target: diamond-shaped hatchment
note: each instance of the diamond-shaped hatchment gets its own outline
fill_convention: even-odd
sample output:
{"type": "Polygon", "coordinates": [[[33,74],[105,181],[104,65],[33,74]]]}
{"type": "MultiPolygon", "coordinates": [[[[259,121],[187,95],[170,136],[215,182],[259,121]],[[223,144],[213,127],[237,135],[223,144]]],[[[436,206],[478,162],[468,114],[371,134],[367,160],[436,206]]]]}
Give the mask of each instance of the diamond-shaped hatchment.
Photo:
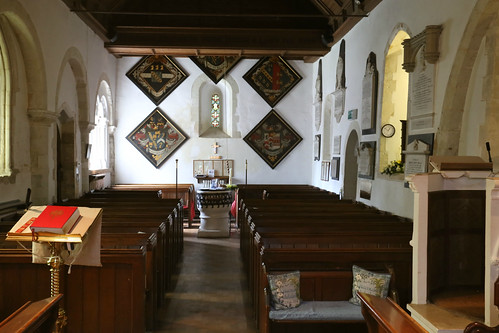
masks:
{"type": "Polygon", "coordinates": [[[147,96],[152,100],[155,105],[159,105],[170,93],[186,79],[188,75],[184,72],[180,66],[174,62],[174,60],[167,56],[161,55],[144,56],[138,63],[127,72],[126,76],[147,96]]]}
{"type": "Polygon", "coordinates": [[[303,78],[280,56],[273,56],[271,57],[266,57],[257,62],[243,77],[260,95],[272,108],[303,78]]]}
{"type": "Polygon", "coordinates": [[[241,58],[240,56],[190,56],[191,60],[216,84],[238,63],[241,58]]]}
{"type": "Polygon", "coordinates": [[[187,140],[186,135],[177,127],[173,123],[159,108],[157,108],[145,118],[127,137],[127,140],[138,150],[144,155],[144,157],[158,169],[164,161],[187,140]]]}
{"type": "Polygon", "coordinates": [[[278,115],[276,111],[272,110],[243,138],[245,142],[273,169],[302,141],[302,137],[296,132],[278,115]]]}

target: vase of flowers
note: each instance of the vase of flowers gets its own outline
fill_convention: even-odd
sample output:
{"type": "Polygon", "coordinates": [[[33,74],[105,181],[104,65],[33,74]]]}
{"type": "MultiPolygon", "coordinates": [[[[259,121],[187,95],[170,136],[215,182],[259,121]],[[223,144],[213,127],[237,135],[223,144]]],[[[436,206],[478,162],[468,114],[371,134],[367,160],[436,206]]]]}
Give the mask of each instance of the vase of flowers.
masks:
{"type": "Polygon", "coordinates": [[[394,160],[390,162],[389,163],[389,164],[385,167],[381,173],[384,174],[390,175],[398,173],[404,173],[404,163],[400,160],[394,160]]]}

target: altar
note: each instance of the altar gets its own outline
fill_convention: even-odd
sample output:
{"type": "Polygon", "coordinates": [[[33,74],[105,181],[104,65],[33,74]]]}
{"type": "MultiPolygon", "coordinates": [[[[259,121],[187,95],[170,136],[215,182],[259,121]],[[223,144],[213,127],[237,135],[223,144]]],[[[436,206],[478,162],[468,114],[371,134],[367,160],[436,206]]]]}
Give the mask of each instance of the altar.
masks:
{"type": "Polygon", "coordinates": [[[217,188],[215,189],[209,188],[198,189],[196,195],[198,209],[200,212],[200,225],[197,236],[207,238],[226,237],[230,237],[230,224],[229,213],[232,203],[232,198],[231,191],[223,188],[217,188]]]}

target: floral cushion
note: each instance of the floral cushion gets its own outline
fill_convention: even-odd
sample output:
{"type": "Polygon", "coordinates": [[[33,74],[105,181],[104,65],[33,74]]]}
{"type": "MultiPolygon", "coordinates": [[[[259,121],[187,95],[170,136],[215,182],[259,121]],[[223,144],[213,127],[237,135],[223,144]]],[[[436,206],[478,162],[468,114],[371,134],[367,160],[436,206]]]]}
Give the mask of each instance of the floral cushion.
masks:
{"type": "Polygon", "coordinates": [[[361,301],[357,295],[357,291],[376,296],[385,298],[388,294],[391,275],[388,273],[383,273],[371,272],[353,264],[352,270],[353,274],[353,278],[352,293],[353,297],[350,299],[350,302],[357,305],[361,305],[361,301]]]}
{"type": "Polygon", "coordinates": [[[271,294],[271,298],[273,309],[278,310],[292,308],[296,307],[300,305],[300,272],[298,271],[288,273],[280,274],[269,274],[268,278],[271,294]]]}

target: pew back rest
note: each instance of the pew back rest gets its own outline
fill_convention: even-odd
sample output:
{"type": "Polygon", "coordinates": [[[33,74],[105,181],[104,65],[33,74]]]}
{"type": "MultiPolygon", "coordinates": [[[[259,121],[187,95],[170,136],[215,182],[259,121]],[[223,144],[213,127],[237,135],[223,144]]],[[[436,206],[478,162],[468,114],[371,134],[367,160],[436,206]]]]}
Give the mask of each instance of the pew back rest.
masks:
{"type": "Polygon", "coordinates": [[[323,271],[325,272],[317,271],[314,272],[310,271],[300,272],[300,295],[303,301],[338,301],[351,299],[351,294],[353,277],[351,271],[323,271]]]}
{"type": "MultiPolygon", "coordinates": [[[[352,296],[353,274],[351,270],[334,270],[330,271],[300,271],[300,298],[304,301],[348,301],[352,296]]],[[[365,268],[377,272],[390,273],[392,277],[390,283],[389,291],[388,295],[398,301],[397,296],[397,291],[393,282],[395,280],[394,271],[390,265],[376,265],[365,268]]],[[[281,274],[289,271],[273,271],[266,274],[281,274]]],[[[270,289],[267,283],[265,288],[269,298],[270,289]]]]}

